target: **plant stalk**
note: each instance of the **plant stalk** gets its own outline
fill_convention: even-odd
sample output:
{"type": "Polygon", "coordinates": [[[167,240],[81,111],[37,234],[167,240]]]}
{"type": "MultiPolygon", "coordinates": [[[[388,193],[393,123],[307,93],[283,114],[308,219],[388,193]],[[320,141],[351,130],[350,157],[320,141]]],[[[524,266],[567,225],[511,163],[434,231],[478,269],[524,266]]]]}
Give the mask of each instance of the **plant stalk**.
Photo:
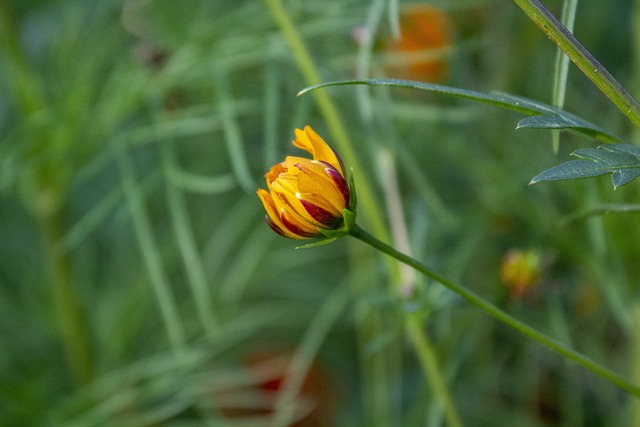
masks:
{"type": "Polygon", "coordinates": [[[613,77],[610,73],[575,37],[539,0],[513,0],[525,13],[578,67],[612,102],[635,126],[640,128],[640,103],[628,92],[624,86],[613,77]]]}
{"type": "Polygon", "coordinates": [[[623,377],[585,356],[569,348],[560,342],[547,336],[523,322],[518,320],[476,294],[450,281],[421,263],[377,239],[354,223],[349,231],[351,235],[378,250],[413,268],[456,293],[497,320],[518,331],[527,337],[549,348],[559,354],[571,360],[632,395],[640,398],[640,386],[634,384],[623,377]]]}
{"type": "Polygon", "coordinates": [[[436,398],[440,400],[447,423],[450,427],[462,427],[463,425],[459,417],[454,403],[444,379],[437,359],[435,356],[435,351],[423,326],[422,318],[418,313],[414,312],[405,316],[405,328],[415,348],[416,353],[420,361],[425,377],[428,381],[436,398]]]}
{"type": "MultiPolygon", "coordinates": [[[[51,304],[53,308],[60,344],[63,348],[73,383],[78,387],[85,385],[92,380],[94,373],[94,358],[92,337],[85,310],[78,295],[72,276],[72,262],[70,254],[61,248],[59,243],[63,235],[63,226],[66,213],[64,209],[66,181],[57,168],[50,170],[50,164],[38,167],[32,167],[23,173],[26,198],[24,203],[33,215],[39,226],[48,270],[51,304]]],[[[0,2],[0,45],[8,72],[6,78],[10,92],[23,115],[30,120],[37,114],[48,107],[38,75],[27,59],[21,44],[16,12],[9,2],[0,2]]],[[[44,145],[50,135],[44,130],[31,133],[38,147],[44,145]]]]}
{"type": "Polygon", "coordinates": [[[38,218],[40,223],[48,263],[51,282],[51,299],[54,307],[60,341],[64,348],[72,377],[75,385],[79,387],[87,384],[92,380],[94,372],[94,359],[91,334],[84,308],[81,303],[73,283],[71,272],[71,260],[68,253],[60,248],[58,243],[62,234],[60,229],[61,217],[57,208],[55,212],[42,213],[38,218]]]}

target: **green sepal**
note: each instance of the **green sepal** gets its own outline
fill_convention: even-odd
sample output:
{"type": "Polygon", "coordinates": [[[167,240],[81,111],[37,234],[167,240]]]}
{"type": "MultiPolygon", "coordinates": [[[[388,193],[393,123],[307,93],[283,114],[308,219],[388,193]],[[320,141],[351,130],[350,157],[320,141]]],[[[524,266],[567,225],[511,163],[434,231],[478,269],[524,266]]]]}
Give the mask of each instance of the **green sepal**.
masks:
{"type": "Polygon", "coordinates": [[[321,246],[328,244],[343,237],[349,233],[344,226],[338,229],[330,230],[318,229],[318,232],[325,236],[325,237],[310,243],[296,247],[296,249],[303,249],[321,246]]]}
{"type": "Polygon", "coordinates": [[[341,237],[336,237],[326,238],[309,243],[304,245],[298,246],[294,249],[305,249],[314,247],[323,246],[331,243],[336,240],[343,236],[339,236],[341,237]]]}
{"type": "Polygon", "coordinates": [[[355,210],[344,209],[343,212],[344,223],[343,228],[347,235],[353,229],[356,223],[356,215],[355,210]]]}
{"type": "Polygon", "coordinates": [[[353,169],[351,169],[349,184],[350,199],[348,209],[355,213],[357,210],[357,195],[354,178],[353,169]]]}

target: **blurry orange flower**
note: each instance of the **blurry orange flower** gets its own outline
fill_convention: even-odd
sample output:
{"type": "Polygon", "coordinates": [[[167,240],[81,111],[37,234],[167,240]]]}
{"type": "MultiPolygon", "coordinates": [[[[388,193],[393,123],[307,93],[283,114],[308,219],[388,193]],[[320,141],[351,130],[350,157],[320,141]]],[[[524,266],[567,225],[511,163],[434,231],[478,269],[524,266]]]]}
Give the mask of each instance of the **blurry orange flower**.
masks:
{"type": "Polygon", "coordinates": [[[395,77],[431,82],[441,82],[445,80],[448,72],[448,65],[445,56],[445,50],[452,45],[452,26],[448,14],[444,11],[435,7],[419,4],[404,6],[400,15],[400,38],[396,40],[390,39],[385,42],[385,51],[391,54],[391,60],[385,67],[388,73],[395,77]]]}
{"type": "Polygon", "coordinates": [[[527,289],[537,284],[541,279],[543,267],[542,262],[542,258],[539,252],[535,250],[510,249],[503,257],[500,272],[503,283],[509,287],[513,296],[517,298],[523,296],[527,289]]]}
{"type": "Polygon", "coordinates": [[[287,156],[284,161],[273,166],[265,175],[268,191],[260,188],[257,192],[267,212],[266,219],[269,226],[280,235],[294,239],[306,239],[324,236],[320,230],[333,230],[342,226],[343,210],[349,207],[350,193],[341,159],[311,127],[307,126],[302,130],[296,128],[293,145],[312,154],[313,160],[301,157],[287,156]]]}

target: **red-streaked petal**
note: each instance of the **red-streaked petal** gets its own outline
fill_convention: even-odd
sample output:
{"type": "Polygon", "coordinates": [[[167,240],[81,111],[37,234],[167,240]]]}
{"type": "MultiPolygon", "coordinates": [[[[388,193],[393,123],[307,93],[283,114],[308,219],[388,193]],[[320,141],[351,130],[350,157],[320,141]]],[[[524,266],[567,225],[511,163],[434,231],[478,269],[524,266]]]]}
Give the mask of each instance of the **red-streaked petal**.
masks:
{"type": "Polygon", "coordinates": [[[300,169],[300,173],[297,176],[297,187],[300,194],[300,198],[309,201],[330,212],[337,217],[342,215],[342,211],[346,206],[343,195],[331,176],[326,171],[327,167],[333,169],[328,163],[312,161],[310,162],[296,164],[296,167],[300,169]]]}
{"type": "Polygon", "coordinates": [[[319,236],[319,234],[316,230],[316,232],[305,231],[303,228],[299,227],[288,219],[284,212],[281,212],[280,218],[283,223],[288,230],[290,232],[297,236],[296,238],[299,239],[311,238],[319,236]]]}
{"type": "Polygon", "coordinates": [[[286,237],[295,239],[300,238],[295,234],[294,234],[289,231],[281,220],[279,211],[275,204],[272,194],[260,188],[257,192],[258,196],[261,200],[267,213],[267,222],[271,228],[279,234],[281,234],[286,237]]]}
{"type": "Polygon", "coordinates": [[[317,221],[319,222],[327,228],[333,228],[337,223],[340,218],[335,216],[330,212],[314,204],[303,199],[300,200],[300,201],[309,214],[317,221]]]}
{"type": "Polygon", "coordinates": [[[346,181],[343,175],[338,171],[331,167],[332,168],[326,168],[326,173],[331,177],[341,193],[344,199],[345,206],[349,206],[350,198],[350,193],[349,186],[346,181]]]}
{"type": "Polygon", "coordinates": [[[269,215],[265,215],[265,219],[270,228],[278,234],[284,237],[290,237],[271,219],[269,215]]]}
{"type": "Polygon", "coordinates": [[[316,220],[310,214],[305,208],[301,202],[301,198],[296,190],[290,191],[283,191],[276,184],[272,193],[274,196],[274,202],[279,212],[285,211],[289,220],[301,228],[307,231],[314,231],[318,226],[322,226],[322,224],[316,220]]]}
{"type": "Polygon", "coordinates": [[[323,224],[315,220],[306,210],[296,194],[273,192],[274,202],[278,210],[281,222],[283,215],[288,222],[283,222],[284,226],[292,232],[299,235],[316,235],[318,227],[323,227],[323,224]]]}

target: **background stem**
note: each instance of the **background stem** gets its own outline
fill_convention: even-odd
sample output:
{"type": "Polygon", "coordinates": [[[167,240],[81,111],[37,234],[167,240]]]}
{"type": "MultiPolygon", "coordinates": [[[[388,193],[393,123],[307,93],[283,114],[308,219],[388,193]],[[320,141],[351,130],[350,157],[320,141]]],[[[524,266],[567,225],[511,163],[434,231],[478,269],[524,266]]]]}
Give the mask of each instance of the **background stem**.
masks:
{"type": "MultiPolygon", "coordinates": [[[[67,181],[59,169],[46,164],[24,173],[24,183],[25,205],[38,223],[45,255],[49,282],[51,303],[53,307],[57,331],[74,384],[79,387],[92,381],[94,368],[93,341],[85,310],[73,281],[71,255],[60,246],[66,215],[65,209],[67,181]]],[[[24,53],[20,40],[18,26],[15,20],[15,12],[9,2],[0,2],[0,45],[4,51],[6,61],[8,86],[22,114],[31,120],[48,107],[46,98],[43,96],[41,83],[24,53]]],[[[43,146],[51,136],[47,129],[32,134],[36,146],[43,146]]]]}
{"type": "Polygon", "coordinates": [[[380,241],[355,224],[350,231],[351,235],[386,254],[414,268],[428,277],[440,283],[504,324],[513,328],[529,338],[542,344],[582,366],[636,397],[640,397],[640,386],[633,384],[624,378],[583,355],[567,347],[563,344],[545,335],[528,325],[516,319],[476,294],[454,283],[420,263],[380,241]]]}
{"type": "Polygon", "coordinates": [[[640,104],[609,72],[606,68],[595,59],[591,54],[556,17],[538,0],[513,0],[527,15],[580,69],[613,103],[636,127],[640,127],[640,104]]]}
{"type": "Polygon", "coordinates": [[[94,364],[91,331],[87,321],[87,317],[76,291],[71,274],[71,260],[68,253],[60,248],[58,243],[61,236],[60,226],[61,218],[58,210],[49,214],[43,214],[38,218],[42,232],[46,256],[48,261],[51,284],[51,296],[55,312],[60,341],[64,348],[69,368],[76,386],[86,385],[93,379],[94,364]]]}
{"type": "Polygon", "coordinates": [[[422,319],[419,313],[413,312],[405,316],[405,328],[415,348],[416,353],[421,363],[425,378],[427,379],[432,389],[434,396],[439,399],[444,411],[444,415],[447,422],[450,427],[460,427],[463,425],[459,417],[448,388],[443,378],[441,370],[432,345],[426,332],[424,329],[422,319]]]}
{"type": "MultiPolygon", "coordinates": [[[[374,181],[367,178],[368,174],[348,136],[337,107],[325,91],[315,91],[314,96],[319,110],[323,116],[331,133],[332,141],[346,164],[351,165],[352,169],[358,173],[358,197],[363,204],[369,206],[377,206],[377,201],[370,183],[374,181]]],[[[292,21],[280,0],[265,0],[271,14],[288,44],[300,70],[308,85],[316,85],[322,82],[319,72],[297,28],[292,21]]],[[[377,354],[369,358],[370,362],[366,368],[366,373],[375,385],[374,396],[383,395],[373,399],[374,404],[369,409],[376,415],[370,420],[377,425],[396,424],[388,396],[392,381],[388,366],[393,364],[391,350],[397,347],[390,346],[386,352],[377,354]]],[[[434,392],[438,394],[445,407],[445,414],[451,426],[457,427],[461,425],[450,397],[436,363],[425,365],[428,360],[435,362],[435,355],[427,353],[431,350],[421,330],[408,328],[409,336],[415,346],[422,368],[427,374],[426,380],[430,382],[439,382],[439,386],[434,387],[434,392]]],[[[361,338],[383,333],[381,314],[376,310],[362,310],[358,327],[361,338]]],[[[377,209],[363,211],[362,217],[380,237],[388,241],[391,237],[383,216],[377,209]]],[[[387,268],[395,292],[399,292],[402,281],[398,264],[394,262],[387,262],[387,268]]]]}

